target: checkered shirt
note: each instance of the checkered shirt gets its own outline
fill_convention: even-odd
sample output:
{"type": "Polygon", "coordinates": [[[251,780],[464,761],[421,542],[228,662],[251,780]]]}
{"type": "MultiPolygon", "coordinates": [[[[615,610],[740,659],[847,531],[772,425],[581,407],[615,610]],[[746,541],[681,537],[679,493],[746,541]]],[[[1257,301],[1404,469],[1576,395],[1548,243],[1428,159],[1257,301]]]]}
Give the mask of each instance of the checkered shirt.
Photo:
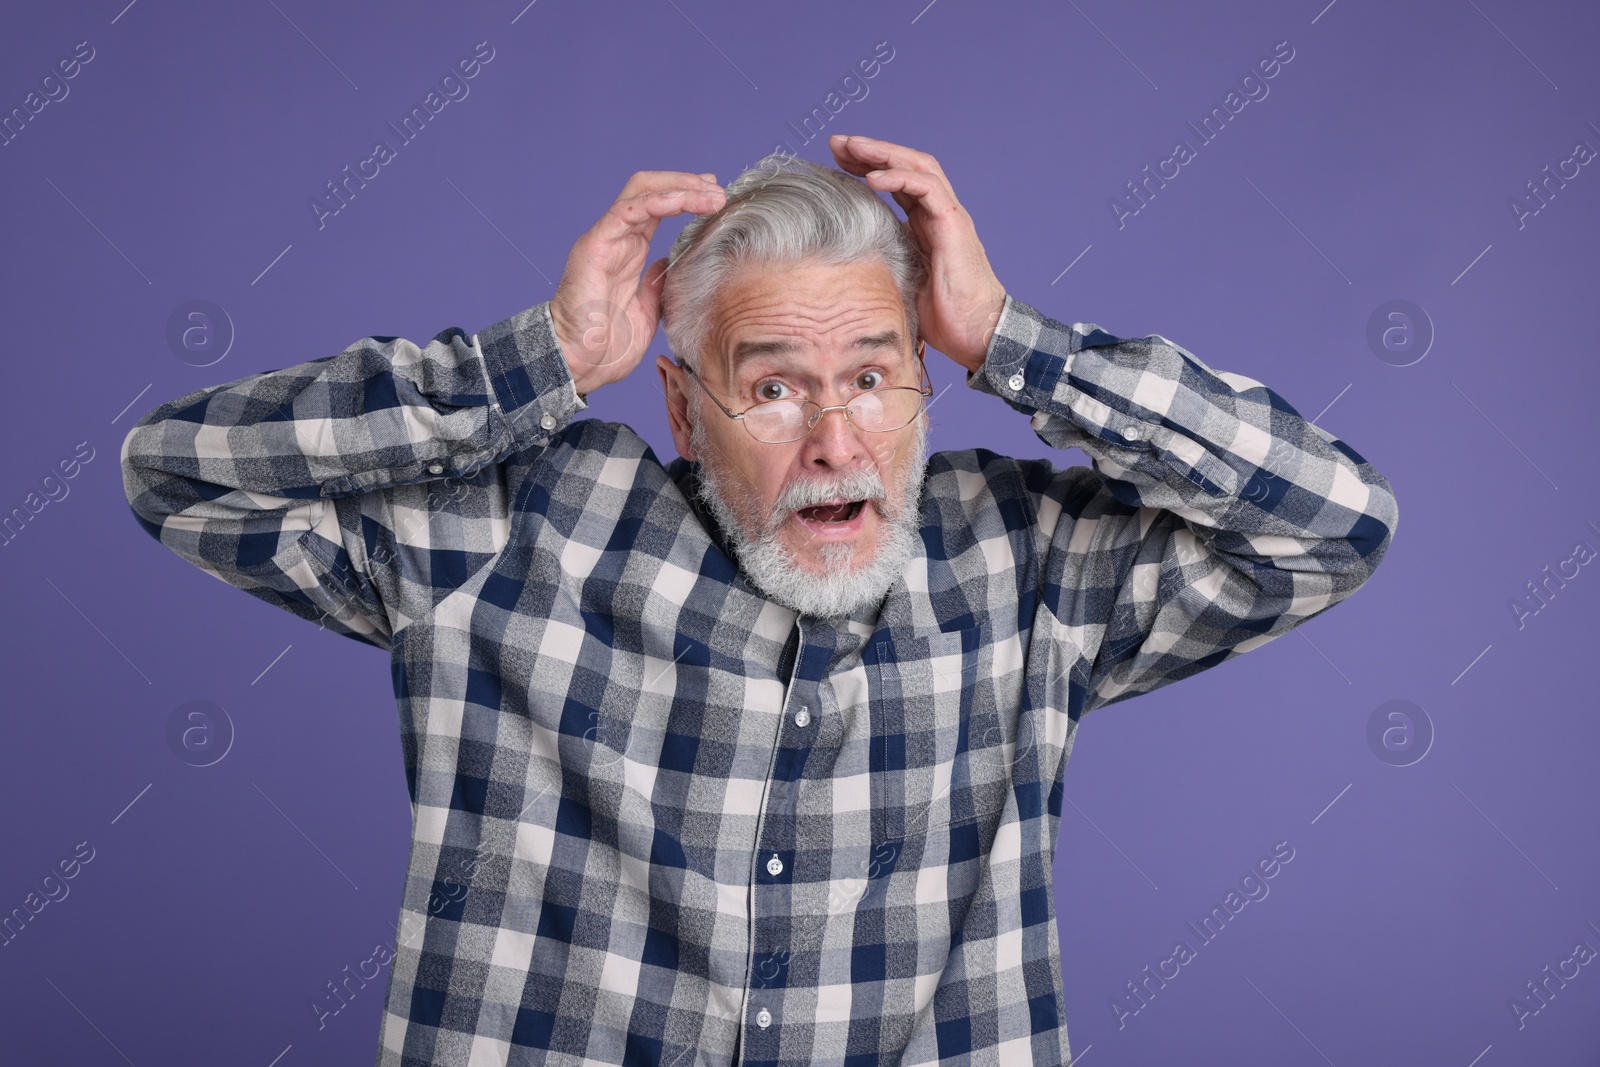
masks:
{"type": "Polygon", "coordinates": [[[1387,551],[1399,514],[1389,483],[1365,459],[1255,380],[1212,369],[1163,336],[1120,339],[1089,323],[1063,324],[1010,297],[982,368],[966,382],[1020,412],[1050,449],[1082,448],[1091,468],[961,449],[928,458],[919,550],[881,604],[841,619],[798,616],[752,587],[693,494],[696,466],[662,461],[627,425],[573,417],[584,409],[542,303],[471,334],[451,327],[424,344],[371,336],[332,356],[194,391],[149,410],[123,440],[126,499],[144,530],[189,562],[271,604],[390,654],[414,827],[380,1035],[378,1067],[517,1065],[1063,1064],[1070,1062],[1052,875],[1066,764],[1082,714],[1176,682],[1270,641],[1340,602],[1366,581],[1387,551]]]}

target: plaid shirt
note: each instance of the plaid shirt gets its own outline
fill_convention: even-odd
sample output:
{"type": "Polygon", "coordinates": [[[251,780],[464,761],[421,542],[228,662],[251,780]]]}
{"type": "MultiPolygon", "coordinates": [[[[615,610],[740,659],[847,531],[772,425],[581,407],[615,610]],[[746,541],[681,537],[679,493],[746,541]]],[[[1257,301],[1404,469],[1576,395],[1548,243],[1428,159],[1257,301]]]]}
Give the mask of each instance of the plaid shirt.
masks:
{"type": "Polygon", "coordinates": [[[414,830],[382,1024],[378,1065],[589,1064],[1065,1064],[1069,1058],[1052,876],[1065,766],[1081,715],[1196,674],[1285,633],[1351,595],[1384,557],[1398,518],[1390,484],[1359,455],[1253,379],[1213,370],[1161,335],[1122,340],[1086,322],[1067,326],[1009,298],[982,370],[967,381],[1024,414],[1046,446],[1084,449],[1093,468],[1010,458],[982,449],[934,453],[922,495],[922,548],[880,605],[840,620],[797,616],[750,585],[692,492],[696,469],[679,458],[665,465],[627,425],[572,418],[583,408],[542,303],[470,335],[452,327],[425,344],[371,336],[333,356],[195,391],[148,411],[126,436],[121,454],[127,498],[143,529],[196,566],[278,607],[391,653],[414,830]]]}

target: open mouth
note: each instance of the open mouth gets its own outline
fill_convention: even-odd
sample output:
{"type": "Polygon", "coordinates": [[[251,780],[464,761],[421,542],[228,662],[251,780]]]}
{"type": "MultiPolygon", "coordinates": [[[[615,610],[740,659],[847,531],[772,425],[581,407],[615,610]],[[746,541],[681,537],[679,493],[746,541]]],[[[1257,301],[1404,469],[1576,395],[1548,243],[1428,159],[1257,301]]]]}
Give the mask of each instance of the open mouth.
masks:
{"type": "Polygon", "coordinates": [[[818,523],[845,523],[857,518],[865,501],[857,500],[834,504],[827,504],[799,509],[796,513],[803,521],[818,523]]]}

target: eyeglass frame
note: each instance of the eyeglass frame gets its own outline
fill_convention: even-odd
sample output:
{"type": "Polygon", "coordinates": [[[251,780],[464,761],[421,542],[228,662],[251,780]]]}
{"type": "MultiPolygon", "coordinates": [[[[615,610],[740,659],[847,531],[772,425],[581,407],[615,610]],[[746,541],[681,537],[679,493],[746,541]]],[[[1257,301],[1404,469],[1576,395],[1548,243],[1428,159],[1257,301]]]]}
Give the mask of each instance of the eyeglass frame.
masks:
{"type": "Polygon", "coordinates": [[[931,379],[926,369],[925,358],[926,340],[918,340],[915,356],[926,389],[910,386],[891,386],[867,392],[884,392],[897,389],[916,391],[923,402],[914,416],[901,426],[883,430],[872,430],[855,423],[849,412],[849,405],[855,398],[840,405],[821,406],[810,400],[785,398],[760,402],[736,413],[723,404],[687,363],[677,359],[676,365],[697,382],[709,397],[728,418],[743,422],[747,412],[765,404],[780,403],[812,404],[820,409],[809,422],[806,433],[798,438],[782,442],[768,442],[758,438],[745,422],[745,428],[753,440],[763,444],[787,444],[805,440],[814,430],[828,410],[841,410],[847,423],[853,428],[870,433],[887,433],[902,429],[916,421],[917,416],[926,411],[925,401],[933,394],[931,379]]]}

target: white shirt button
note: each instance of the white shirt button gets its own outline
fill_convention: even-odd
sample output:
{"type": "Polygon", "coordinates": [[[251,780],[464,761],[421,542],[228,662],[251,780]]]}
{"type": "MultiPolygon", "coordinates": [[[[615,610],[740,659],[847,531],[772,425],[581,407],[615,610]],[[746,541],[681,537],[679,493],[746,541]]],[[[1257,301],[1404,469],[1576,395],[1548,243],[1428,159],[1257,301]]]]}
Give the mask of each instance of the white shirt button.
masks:
{"type": "Polygon", "coordinates": [[[797,727],[804,728],[808,726],[811,720],[811,714],[807,707],[801,707],[795,715],[794,720],[797,727]]]}
{"type": "Polygon", "coordinates": [[[1139,426],[1130,426],[1122,431],[1122,436],[1131,440],[1137,440],[1142,436],[1142,432],[1139,426]]]}
{"type": "Polygon", "coordinates": [[[767,1008],[763,1007],[756,1015],[756,1023],[759,1028],[764,1029],[768,1028],[772,1022],[772,1016],[770,1012],[767,1008]]]}
{"type": "Polygon", "coordinates": [[[1006,384],[1014,391],[1020,391],[1026,384],[1024,377],[1020,372],[1011,376],[1006,384]]]}
{"type": "Polygon", "coordinates": [[[784,868],[781,860],[776,853],[769,860],[766,865],[766,869],[770,876],[776,877],[781,874],[784,868]]]}
{"type": "Polygon", "coordinates": [[[547,413],[542,416],[540,421],[540,425],[544,430],[549,431],[554,429],[557,423],[556,418],[551,414],[547,413]]]}
{"type": "Polygon", "coordinates": [[[428,468],[429,472],[433,474],[439,474],[443,472],[444,468],[443,464],[437,462],[429,464],[428,468]]]}

